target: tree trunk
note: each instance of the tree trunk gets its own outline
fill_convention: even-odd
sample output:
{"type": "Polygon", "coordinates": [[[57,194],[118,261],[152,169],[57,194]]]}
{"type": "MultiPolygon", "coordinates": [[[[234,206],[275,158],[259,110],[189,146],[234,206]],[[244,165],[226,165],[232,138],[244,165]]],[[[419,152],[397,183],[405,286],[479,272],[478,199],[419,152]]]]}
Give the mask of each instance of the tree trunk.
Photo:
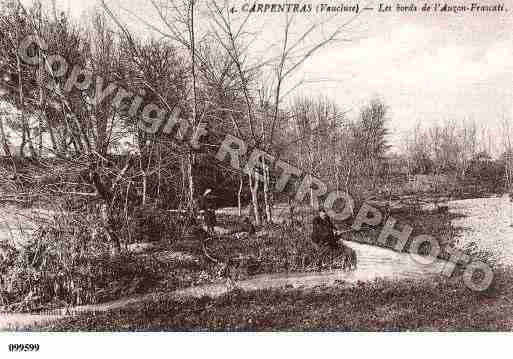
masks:
{"type": "Polygon", "coordinates": [[[187,180],[188,186],[188,201],[189,207],[192,213],[196,216],[196,206],[194,205],[195,199],[194,201],[195,195],[194,172],[194,154],[190,152],[187,154],[186,163],[187,180]]]}
{"type": "Polygon", "coordinates": [[[272,215],[269,196],[269,180],[270,182],[269,168],[263,162],[264,174],[264,202],[266,218],[267,223],[272,223],[272,215]]]}
{"type": "Polygon", "coordinates": [[[147,173],[144,171],[142,171],[143,183],[142,203],[142,206],[144,206],[146,205],[147,191],[147,173]]]}
{"type": "Polygon", "coordinates": [[[241,217],[242,217],[242,199],[243,181],[243,176],[241,175],[239,175],[239,181],[238,200],[238,216],[241,217]]]}
{"type": "Polygon", "coordinates": [[[38,120],[38,156],[40,159],[43,155],[43,133],[42,135],[43,129],[42,120],[40,117],[38,120]]]}
{"type": "Polygon", "coordinates": [[[12,156],[4,129],[3,122],[3,116],[0,116],[0,134],[1,138],[0,138],[2,146],[5,156],[11,157],[12,156]]]}
{"type": "Polygon", "coordinates": [[[195,219],[197,212],[195,197],[194,165],[194,154],[189,152],[181,156],[180,164],[182,180],[181,187],[181,194],[180,207],[185,208],[189,211],[189,214],[192,214],[195,219]],[[184,207],[184,201],[186,202],[184,207]]]}
{"type": "Polygon", "coordinates": [[[112,215],[110,206],[111,204],[112,194],[110,189],[108,189],[102,181],[98,173],[95,171],[91,173],[92,182],[95,187],[98,194],[102,200],[100,207],[100,215],[105,232],[108,238],[111,243],[111,253],[113,257],[119,254],[121,250],[121,244],[120,240],[115,231],[113,227],[112,215]]]}
{"type": "Polygon", "coordinates": [[[101,207],[101,216],[105,230],[105,234],[106,234],[111,244],[111,256],[118,256],[121,251],[121,245],[120,240],[111,224],[111,216],[109,212],[108,204],[102,202],[101,207]]]}
{"type": "Polygon", "coordinates": [[[158,171],[157,176],[158,174],[157,191],[157,198],[159,202],[159,208],[161,208],[163,203],[162,204],[160,193],[162,177],[161,172],[161,168],[162,158],[160,144],[157,145],[158,155],[158,171]]]}
{"type": "Polygon", "coordinates": [[[259,226],[261,225],[261,221],[260,216],[258,202],[258,181],[253,175],[253,173],[249,173],[251,174],[248,174],[248,180],[250,189],[252,204],[255,219],[255,223],[258,227],[259,226]]]}
{"type": "Polygon", "coordinates": [[[26,125],[27,141],[31,155],[32,158],[37,158],[37,153],[35,149],[30,130],[30,128],[27,123],[26,125]]]}
{"type": "Polygon", "coordinates": [[[293,200],[292,196],[288,196],[289,214],[289,216],[290,224],[293,225],[295,221],[294,206],[293,200]]]}
{"type": "MultiPolygon", "coordinates": [[[[27,142],[26,141],[26,134],[24,125],[23,124],[21,129],[22,135],[22,137],[20,146],[19,151],[19,155],[22,159],[23,158],[25,157],[25,147],[27,142]]],[[[24,121],[23,116],[24,116],[22,112],[21,119],[22,125],[24,121]]]]}

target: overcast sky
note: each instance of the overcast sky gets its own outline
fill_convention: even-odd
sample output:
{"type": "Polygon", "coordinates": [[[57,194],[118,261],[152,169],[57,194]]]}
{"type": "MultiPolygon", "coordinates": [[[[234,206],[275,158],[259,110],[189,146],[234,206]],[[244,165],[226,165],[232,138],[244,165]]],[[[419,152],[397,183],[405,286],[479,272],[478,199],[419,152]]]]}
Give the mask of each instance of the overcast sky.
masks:
{"type": "MultiPolygon", "coordinates": [[[[375,10],[363,12],[352,22],[347,36],[352,40],[325,49],[309,61],[295,77],[310,80],[325,79],[321,82],[313,82],[303,86],[300,91],[317,94],[325,94],[337,101],[340,106],[355,115],[362,104],[375,96],[381,96],[390,108],[390,126],[396,142],[417,120],[427,124],[446,119],[472,119],[495,128],[504,116],[513,118],[513,0],[509,0],[503,5],[512,11],[498,13],[465,14],[379,13],[375,10]]],[[[127,16],[119,7],[126,7],[149,19],[155,19],[148,0],[106,0],[114,9],[127,16]]],[[[57,0],[58,6],[67,10],[74,16],[79,17],[96,4],[96,0],[57,0]]],[[[255,19],[265,22],[267,34],[265,39],[278,36],[280,20],[278,15],[255,15],[255,19]]],[[[146,28],[133,19],[128,21],[136,32],[147,33],[146,28]]],[[[311,21],[311,17],[298,15],[297,27],[305,26],[311,21]]],[[[341,15],[333,20],[340,22],[347,21],[348,17],[341,15]]],[[[380,2],[367,2],[376,9],[380,2]]],[[[414,1],[419,9],[425,1],[414,1]]],[[[329,0],[309,2],[314,5],[329,0]]],[[[235,1],[240,7],[245,1],[235,1]]]]}

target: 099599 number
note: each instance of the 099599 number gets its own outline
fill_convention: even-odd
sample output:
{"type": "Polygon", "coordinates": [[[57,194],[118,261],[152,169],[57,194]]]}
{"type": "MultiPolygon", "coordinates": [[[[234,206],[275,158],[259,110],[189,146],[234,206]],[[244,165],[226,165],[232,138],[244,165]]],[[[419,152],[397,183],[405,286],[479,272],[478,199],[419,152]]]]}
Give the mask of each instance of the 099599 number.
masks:
{"type": "Polygon", "coordinates": [[[9,352],[35,352],[39,351],[39,344],[9,344],[8,347],[9,352]]]}

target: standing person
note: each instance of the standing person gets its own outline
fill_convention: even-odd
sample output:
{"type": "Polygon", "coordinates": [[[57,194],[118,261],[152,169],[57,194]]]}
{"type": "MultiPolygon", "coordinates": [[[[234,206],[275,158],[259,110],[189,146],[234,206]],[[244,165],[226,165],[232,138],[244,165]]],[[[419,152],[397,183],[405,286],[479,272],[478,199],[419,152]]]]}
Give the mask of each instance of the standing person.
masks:
{"type": "Polygon", "coordinates": [[[203,213],[204,222],[210,235],[214,235],[214,227],[216,224],[216,219],[214,201],[212,193],[212,190],[209,188],[204,192],[199,201],[199,208],[203,213]]]}
{"type": "Polygon", "coordinates": [[[319,268],[322,264],[322,259],[327,253],[335,251],[339,248],[339,244],[335,235],[335,231],[336,229],[331,220],[324,209],[320,208],[317,216],[314,218],[311,239],[315,243],[319,250],[317,259],[316,263],[319,268]]]}
{"type": "Polygon", "coordinates": [[[249,218],[249,217],[246,216],[243,221],[243,223],[242,227],[245,233],[246,231],[250,237],[254,235],[256,232],[255,226],[253,224],[249,218]]]}

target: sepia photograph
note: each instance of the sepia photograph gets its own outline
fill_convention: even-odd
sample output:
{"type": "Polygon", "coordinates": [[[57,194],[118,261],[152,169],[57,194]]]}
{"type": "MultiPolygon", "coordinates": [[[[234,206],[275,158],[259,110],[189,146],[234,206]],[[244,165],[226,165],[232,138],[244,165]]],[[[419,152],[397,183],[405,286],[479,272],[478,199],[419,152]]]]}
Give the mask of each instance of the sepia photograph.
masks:
{"type": "MultiPolygon", "coordinates": [[[[0,333],[94,333],[275,332],[288,333],[393,332],[510,332],[513,328],[513,2],[442,1],[438,0],[340,2],[336,1],[285,2],[225,0],[0,0],[0,333]]],[[[38,352],[39,340],[7,340],[2,352],[38,352]]]]}

